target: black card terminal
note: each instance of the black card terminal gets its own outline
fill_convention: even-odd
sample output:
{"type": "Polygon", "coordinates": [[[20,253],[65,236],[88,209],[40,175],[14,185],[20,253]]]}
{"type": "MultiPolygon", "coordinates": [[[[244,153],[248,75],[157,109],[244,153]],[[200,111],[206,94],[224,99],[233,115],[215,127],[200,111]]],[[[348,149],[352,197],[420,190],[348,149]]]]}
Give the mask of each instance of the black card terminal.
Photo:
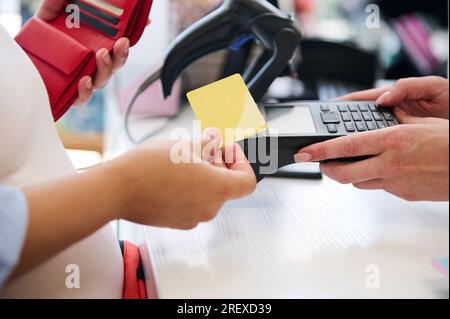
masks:
{"type": "MultiPolygon", "coordinates": [[[[270,129],[264,134],[239,142],[252,166],[259,181],[268,176],[272,175],[281,167],[294,163],[294,156],[300,149],[313,144],[348,135],[388,128],[400,124],[391,109],[378,107],[375,102],[365,101],[299,101],[290,103],[274,104],[267,104],[262,106],[263,113],[270,129]]],[[[363,158],[343,159],[346,160],[360,160],[363,158]]]]}

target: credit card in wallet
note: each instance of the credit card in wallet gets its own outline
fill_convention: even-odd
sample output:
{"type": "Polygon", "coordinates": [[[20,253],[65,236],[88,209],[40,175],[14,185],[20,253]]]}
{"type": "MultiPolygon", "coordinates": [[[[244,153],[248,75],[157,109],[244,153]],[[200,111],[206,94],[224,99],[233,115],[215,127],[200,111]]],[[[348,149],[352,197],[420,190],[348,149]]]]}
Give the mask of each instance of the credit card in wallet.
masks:
{"type": "Polygon", "coordinates": [[[107,11],[111,14],[113,14],[117,16],[122,16],[124,12],[124,10],[123,9],[113,5],[103,0],[84,0],[82,1],[92,6],[97,7],[105,11],[107,11]]]}
{"type": "Polygon", "coordinates": [[[222,134],[223,145],[242,140],[267,130],[268,126],[263,116],[258,108],[241,75],[237,74],[187,93],[187,97],[198,120],[201,120],[201,126],[203,130],[210,127],[218,128],[222,134]]]}
{"type": "Polygon", "coordinates": [[[112,37],[114,37],[117,35],[118,31],[117,29],[88,15],[82,12],[80,12],[80,18],[81,22],[85,23],[101,32],[102,32],[112,37]]]}
{"type": "Polygon", "coordinates": [[[86,3],[86,0],[85,1],[77,0],[68,0],[68,2],[79,7],[82,11],[89,13],[89,14],[108,22],[112,24],[117,25],[120,21],[120,19],[114,16],[109,12],[109,13],[104,12],[97,8],[86,3]]]}

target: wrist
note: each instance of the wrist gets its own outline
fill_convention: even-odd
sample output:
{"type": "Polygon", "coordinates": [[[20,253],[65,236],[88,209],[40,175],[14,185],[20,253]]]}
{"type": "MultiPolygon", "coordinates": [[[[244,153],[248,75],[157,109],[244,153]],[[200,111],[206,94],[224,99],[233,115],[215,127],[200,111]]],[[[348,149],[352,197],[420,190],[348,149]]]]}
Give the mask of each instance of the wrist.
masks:
{"type": "Polygon", "coordinates": [[[130,215],[134,213],[138,210],[139,188],[139,180],[142,173],[135,168],[139,166],[138,159],[133,155],[137,151],[127,154],[110,161],[104,164],[106,172],[108,188],[110,188],[111,194],[115,207],[114,211],[115,219],[123,219],[130,220],[130,215]]]}
{"type": "Polygon", "coordinates": [[[109,203],[109,216],[111,220],[121,219],[125,219],[127,214],[130,209],[129,207],[132,202],[131,197],[132,193],[130,184],[126,175],[126,170],[120,162],[119,160],[112,160],[105,163],[99,167],[97,176],[93,177],[103,181],[100,183],[101,191],[109,203]]]}

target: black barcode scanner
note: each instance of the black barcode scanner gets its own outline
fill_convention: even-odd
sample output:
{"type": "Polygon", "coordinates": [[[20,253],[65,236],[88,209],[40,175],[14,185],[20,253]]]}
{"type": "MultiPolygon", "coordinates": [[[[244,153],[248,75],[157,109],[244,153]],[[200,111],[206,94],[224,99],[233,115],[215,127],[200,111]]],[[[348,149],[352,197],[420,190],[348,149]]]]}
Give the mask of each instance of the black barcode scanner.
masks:
{"type": "Polygon", "coordinates": [[[139,88],[131,102],[127,112],[125,125],[129,136],[128,123],[128,118],[134,103],[139,95],[145,91],[150,85],[160,79],[162,83],[163,94],[165,98],[171,95],[174,83],[184,70],[200,58],[217,51],[228,48],[232,50],[237,50],[248,41],[255,40],[263,47],[263,51],[249,66],[243,76],[246,83],[256,102],[260,102],[274,80],[278,77],[290,66],[293,73],[297,68],[300,58],[299,47],[301,39],[301,35],[292,19],[270,3],[264,0],[225,0],[220,7],[194,24],[178,36],[169,47],[163,66],[152,74],[139,88]]]}
{"type": "Polygon", "coordinates": [[[164,96],[170,96],[174,82],[185,68],[203,56],[222,49],[229,48],[236,51],[247,41],[254,39],[260,43],[264,49],[262,53],[249,67],[244,73],[244,78],[254,99],[259,102],[275,79],[281,75],[298,51],[301,36],[293,21],[278,9],[266,1],[256,0],[226,0],[222,6],[192,26],[180,35],[173,43],[169,50],[161,74],[164,96]]]}

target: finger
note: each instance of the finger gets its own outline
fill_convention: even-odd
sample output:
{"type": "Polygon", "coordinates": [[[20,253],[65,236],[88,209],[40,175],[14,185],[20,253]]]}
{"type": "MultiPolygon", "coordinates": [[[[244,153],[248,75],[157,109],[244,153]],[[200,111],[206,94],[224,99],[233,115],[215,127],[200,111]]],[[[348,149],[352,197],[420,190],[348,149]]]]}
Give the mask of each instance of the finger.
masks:
{"type": "Polygon", "coordinates": [[[126,38],[121,38],[115,43],[113,51],[113,71],[115,71],[122,67],[125,63],[128,57],[129,53],[129,47],[130,43],[128,39],[126,38]]]}
{"type": "Polygon", "coordinates": [[[383,93],[387,92],[391,88],[376,88],[378,89],[374,89],[356,92],[346,95],[337,98],[337,100],[350,100],[348,101],[357,100],[365,100],[370,101],[377,100],[383,93]]]}
{"type": "Polygon", "coordinates": [[[92,78],[88,76],[84,76],[79,82],[78,87],[78,97],[74,104],[76,106],[80,106],[85,104],[88,103],[92,96],[93,92],[93,87],[92,78]]]}
{"type": "Polygon", "coordinates": [[[384,189],[385,185],[385,181],[382,179],[376,179],[372,180],[358,183],[355,183],[354,186],[355,187],[362,190],[371,190],[384,189]]]}
{"type": "Polygon", "coordinates": [[[43,1],[38,11],[37,12],[37,16],[41,19],[46,21],[50,21],[58,17],[59,14],[63,9],[65,2],[65,0],[46,0],[44,1],[43,1]]]}
{"type": "Polygon", "coordinates": [[[339,138],[316,144],[304,148],[297,153],[294,158],[297,163],[314,162],[337,159],[376,155],[380,154],[386,150],[386,134],[391,129],[389,129],[354,134],[339,138]]]}
{"type": "Polygon", "coordinates": [[[228,169],[226,170],[222,170],[222,181],[227,187],[227,197],[230,199],[240,198],[250,194],[255,190],[256,184],[256,177],[244,153],[238,144],[230,144],[232,145],[225,146],[223,150],[225,160],[225,164],[228,169]],[[233,158],[233,162],[230,162],[229,158],[233,158]]]}
{"type": "Polygon", "coordinates": [[[377,101],[380,105],[389,106],[395,106],[403,101],[408,100],[430,99],[436,96],[435,88],[438,87],[441,82],[441,78],[430,76],[432,77],[408,78],[402,79],[396,82],[396,84],[377,101]]]}
{"type": "Polygon", "coordinates": [[[97,70],[94,86],[95,89],[99,89],[105,87],[112,75],[113,69],[113,62],[109,53],[108,49],[102,49],[97,52],[96,56],[97,70]]]}
{"type": "Polygon", "coordinates": [[[254,173],[250,166],[248,161],[241,147],[238,144],[234,143],[227,145],[223,148],[224,160],[225,164],[230,170],[241,171],[245,171],[248,173],[254,173]]]}
{"type": "Polygon", "coordinates": [[[146,26],[148,26],[152,23],[152,19],[149,18],[147,22],[146,26]]]}
{"type": "Polygon", "coordinates": [[[219,130],[215,128],[208,128],[204,130],[204,131],[200,140],[201,144],[201,155],[202,159],[208,162],[212,163],[217,157],[221,158],[220,145],[221,147],[221,134],[219,130]]]}
{"type": "Polygon", "coordinates": [[[380,159],[376,157],[365,160],[349,163],[332,162],[326,163],[321,163],[321,169],[323,174],[338,182],[342,184],[352,184],[364,182],[376,179],[381,178],[380,173],[380,159]]]}

